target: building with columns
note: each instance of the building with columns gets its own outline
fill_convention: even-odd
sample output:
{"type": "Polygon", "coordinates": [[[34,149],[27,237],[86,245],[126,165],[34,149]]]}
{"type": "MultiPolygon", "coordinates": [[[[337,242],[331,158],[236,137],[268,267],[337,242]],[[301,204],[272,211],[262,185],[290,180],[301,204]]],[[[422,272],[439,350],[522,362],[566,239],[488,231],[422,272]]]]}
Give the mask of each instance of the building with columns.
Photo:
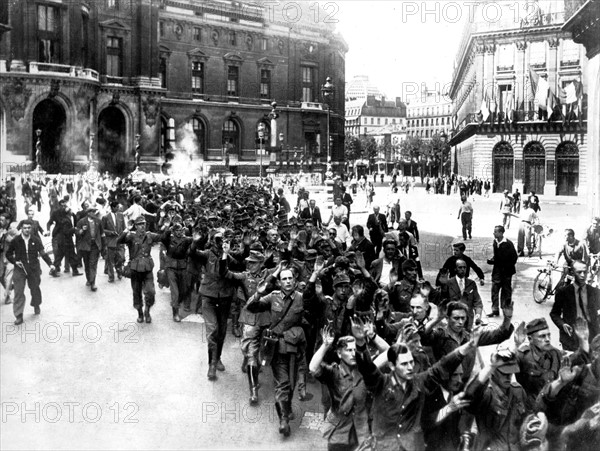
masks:
{"type": "Polygon", "coordinates": [[[519,9],[515,12],[515,2],[494,2],[504,12],[498,20],[493,21],[486,17],[486,3],[478,4],[474,9],[474,20],[467,24],[458,50],[456,64],[449,93],[453,103],[454,128],[450,141],[454,162],[453,166],[461,176],[473,176],[492,180],[495,193],[518,188],[523,192],[533,191],[546,196],[576,196],[585,200],[590,181],[599,176],[590,171],[587,158],[589,146],[587,127],[588,61],[583,46],[573,41],[571,34],[562,28],[565,22],[564,2],[541,0],[536,3],[536,14],[526,14],[519,9]],[[582,83],[583,92],[577,118],[569,114],[569,120],[563,120],[560,107],[547,116],[540,110],[532,89],[531,70],[545,81],[556,96],[572,82],[582,83]],[[495,111],[486,122],[479,114],[486,99],[489,110],[495,111]]]}
{"type": "Polygon", "coordinates": [[[100,170],[124,175],[135,167],[135,153],[139,154],[141,169],[156,170],[172,159],[187,167],[202,168],[205,174],[224,171],[258,176],[260,165],[275,171],[291,155],[300,155],[312,170],[324,170],[328,153],[336,166],[342,164],[344,144],[344,100],[346,43],[326,19],[327,13],[303,3],[262,5],[252,2],[209,0],[200,2],[191,0],[22,0],[0,2],[0,149],[3,163],[30,170],[36,158],[36,144],[39,140],[39,164],[50,173],[73,173],[87,166],[90,154],[100,170]],[[329,76],[334,87],[325,99],[321,88],[329,76]],[[258,124],[264,123],[266,138],[258,139],[258,124]],[[273,102],[278,105],[271,116],[273,102]]]}
{"type": "Polygon", "coordinates": [[[588,116],[595,119],[589,121],[587,130],[588,150],[586,158],[586,165],[589,175],[586,203],[590,216],[600,216],[600,0],[570,0],[565,2],[566,10],[566,21],[562,29],[571,33],[574,41],[584,46],[588,60],[587,64],[588,116]]]}

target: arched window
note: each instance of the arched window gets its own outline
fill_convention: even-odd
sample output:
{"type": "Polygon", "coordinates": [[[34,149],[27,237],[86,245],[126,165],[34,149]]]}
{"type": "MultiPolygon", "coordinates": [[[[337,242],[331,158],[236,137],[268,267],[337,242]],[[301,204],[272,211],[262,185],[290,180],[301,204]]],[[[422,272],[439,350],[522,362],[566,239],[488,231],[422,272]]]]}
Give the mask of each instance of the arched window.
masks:
{"type": "Polygon", "coordinates": [[[197,117],[193,117],[192,120],[192,128],[197,140],[198,147],[197,149],[198,155],[205,155],[206,151],[206,129],[203,121],[197,117]]]}
{"type": "Polygon", "coordinates": [[[222,132],[222,139],[223,147],[227,152],[229,154],[239,154],[240,134],[238,124],[234,121],[229,119],[224,122],[222,132]]]}

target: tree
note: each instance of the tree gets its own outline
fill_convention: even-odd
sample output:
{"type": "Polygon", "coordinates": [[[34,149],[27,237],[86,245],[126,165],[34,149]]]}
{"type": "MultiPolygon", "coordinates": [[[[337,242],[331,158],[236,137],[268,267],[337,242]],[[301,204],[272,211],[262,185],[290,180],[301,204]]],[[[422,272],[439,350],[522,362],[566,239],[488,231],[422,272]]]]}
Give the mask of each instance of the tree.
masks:
{"type": "MultiPolygon", "coordinates": [[[[398,148],[400,153],[401,159],[404,165],[410,164],[410,175],[413,176],[413,164],[414,160],[419,158],[424,146],[423,142],[419,136],[408,136],[405,140],[401,141],[398,148]]],[[[404,172],[406,175],[406,170],[404,172]]]]}
{"type": "Polygon", "coordinates": [[[360,139],[356,136],[350,134],[346,134],[345,141],[345,158],[347,162],[354,162],[362,157],[362,144],[360,139]]]}
{"type": "Polygon", "coordinates": [[[373,137],[361,137],[361,145],[363,150],[362,154],[364,158],[368,159],[370,167],[374,165],[378,155],[378,147],[377,143],[373,137]]]}

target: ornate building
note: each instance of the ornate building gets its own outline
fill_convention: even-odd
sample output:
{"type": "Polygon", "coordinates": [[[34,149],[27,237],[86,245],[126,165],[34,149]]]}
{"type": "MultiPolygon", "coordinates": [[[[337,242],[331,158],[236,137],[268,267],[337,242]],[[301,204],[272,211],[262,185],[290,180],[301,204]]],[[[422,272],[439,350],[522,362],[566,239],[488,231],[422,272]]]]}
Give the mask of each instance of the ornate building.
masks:
{"type": "Polygon", "coordinates": [[[39,140],[39,163],[47,172],[75,172],[87,164],[90,153],[101,169],[117,173],[128,173],[135,165],[134,154],[138,154],[142,169],[155,170],[171,158],[187,167],[202,167],[205,173],[226,170],[257,176],[262,162],[273,169],[288,156],[301,153],[314,170],[322,169],[329,151],[334,163],[343,161],[345,62],[347,45],[328,22],[326,13],[301,3],[259,6],[255,3],[234,1],[156,0],[20,0],[0,3],[0,108],[1,156],[5,163],[29,168],[36,157],[36,144],[39,140]],[[321,89],[329,76],[334,87],[325,104],[321,89]],[[259,140],[257,131],[259,123],[264,123],[267,136],[259,140]],[[272,101],[278,105],[272,112],[272,101]]]}
{"type": "Polygon", "coordinates": [[[474,11],[474,20],[467,24],[458,52],[456,65],[449,93],[454,105],[454,128],[451,140],[455,171],[461,176],[475,176],[493,180],[495,193],[518,188],[523,192],[533,191],[547,196],[562,195],[584,197],[590,180],[598,175],[590,173],[586,161],[588,149],[586,100],[588,89],[586,73],[587,60],[582,46],[573,41],[570,34],[562,29],[565,19],[564,2],[541,0],[535,3],[535,12],[516,7],[514,2],[495,2],[495,6],[503,11],[499,20],[484,19],[490,12],[485,3],[478,4],[474,11]],[[564,96],[564,89],[575,84],[582,87],[583,95],[579,97],[577,113],[570,109],[568,113],[558,105],[558,99],[564,96]],[[548,103],[541,105],[534,91],[536,85],[549,87],[548,103]]]}
{"type": "Polygon", "coordinates": [[[586,164],[590,175],[589,179],[586,203],[591,216],[600,216],[600,87],[600,0],[569,0],[565,2],[567,20],[562,29],[571,33],[575,42],[585,45],[587,60],[587,72],[589,107],[588,111],[589,117],[595,119],[588,123],[588,148],[586,164]]]}
{"type": "Polygon", "coordinates": [[[406,122],[407,110],[406,106],[398,96],[395,100],[387,100],[384,96],[378,97],[370,95],[363,99],[347,100],[345,106],[346,122],[346,133],[356,136],[363,135],[367,135],[377,131],[385,127],[388,128],[392,127],[396,129],[398,133],[406,133],[406,122]]]}

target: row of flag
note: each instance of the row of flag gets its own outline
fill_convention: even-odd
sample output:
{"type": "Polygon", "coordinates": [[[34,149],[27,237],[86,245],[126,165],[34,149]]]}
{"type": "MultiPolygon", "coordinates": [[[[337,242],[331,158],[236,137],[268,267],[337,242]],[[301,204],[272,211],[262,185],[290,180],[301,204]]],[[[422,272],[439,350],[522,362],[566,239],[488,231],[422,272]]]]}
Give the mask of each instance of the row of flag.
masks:
{"type": "MultiPolygon", "coordinates": [[[[527,106],[537,108],[539,117],[545,117],[549,120],[556,120],[557,115],[562,118],[565,123],[567,119],[576,118],[581,122],[582,118],[582,109],[583,87],[581,82],[573,80],[563,88],[558,88],[558,95],[553,92],[547,80],[539,76],[530,66],[529,71],[532,91],[534,95],[533,101],[529,101],[527,106]]],[[[501,108],[504,113],[503,122],[512,122],[515,118],[515,110],[525,110],[525,101],[520,102],[514,98],[512,91],[510,91],[505,94],[501,108]]],[[[490,116],[494,117],[498,110],[498,105],[495,98],[489,99],[486,92],[478,114],[479,123],[487,122],[490,116]]]]}

